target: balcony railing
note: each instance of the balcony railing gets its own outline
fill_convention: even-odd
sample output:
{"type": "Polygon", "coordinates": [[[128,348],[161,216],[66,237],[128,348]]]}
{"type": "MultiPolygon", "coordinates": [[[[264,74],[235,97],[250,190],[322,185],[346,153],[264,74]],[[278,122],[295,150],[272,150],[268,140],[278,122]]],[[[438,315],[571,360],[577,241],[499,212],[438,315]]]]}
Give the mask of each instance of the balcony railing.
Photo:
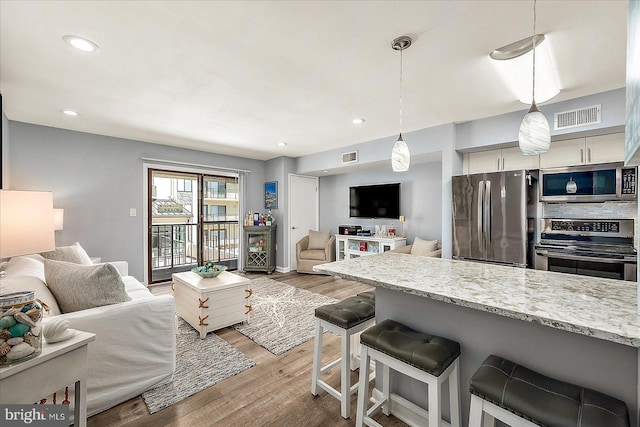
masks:
{"type": "Polygon", "coordinates": [[[202,260],[198,260],[199,254],[198,241],[198,224],[159,224],[151,226],[151,248],[152,282],[169,279],[172,272],[184,271],[208,261],[226,265],[232,268],[237,268],[237,260],[239,251],[240,233],[238,221],[205,221],[202,227],[203,237],[202,260]]]}

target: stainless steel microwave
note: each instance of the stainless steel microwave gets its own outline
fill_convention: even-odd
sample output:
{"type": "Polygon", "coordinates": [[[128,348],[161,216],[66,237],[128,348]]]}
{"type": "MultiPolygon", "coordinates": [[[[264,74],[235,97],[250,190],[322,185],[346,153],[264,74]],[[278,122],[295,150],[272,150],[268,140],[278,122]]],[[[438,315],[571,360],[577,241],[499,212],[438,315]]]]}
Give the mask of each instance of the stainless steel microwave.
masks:
{"type": "Polygon", "coordinates": [[[584,166],[579,166],[560,168],[546,169],[540,170],[540,201],[547,202],[599,202],[617,200],[637,200],[637,166],[624,167],[622,163],[609,163],[584,166]]]}

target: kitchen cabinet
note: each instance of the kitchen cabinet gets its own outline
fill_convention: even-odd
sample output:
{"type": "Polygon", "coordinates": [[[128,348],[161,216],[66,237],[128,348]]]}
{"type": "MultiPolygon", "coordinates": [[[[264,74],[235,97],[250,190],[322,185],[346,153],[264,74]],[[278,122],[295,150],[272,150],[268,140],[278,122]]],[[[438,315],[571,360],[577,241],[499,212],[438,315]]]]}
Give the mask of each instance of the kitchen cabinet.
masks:
{"type": "Polygon", "coordinates": [[[548,152],[540,155],[540,168],[547,168],[604,163],[619,162],[624,161],[625,149],[625,144],[624,133],[611,134],[591,137],[581,138],[552,142],[548,152]]]}
{"type": "Polygon", "coordinates": [[[463,167],[465,172],[469,174],[509,170],[528,169],[539,169],[539,156],[528,156],[522,155],[518,146],[512,148],[498,149],[466,154],[463,160],[464,164],[463,167]]]}

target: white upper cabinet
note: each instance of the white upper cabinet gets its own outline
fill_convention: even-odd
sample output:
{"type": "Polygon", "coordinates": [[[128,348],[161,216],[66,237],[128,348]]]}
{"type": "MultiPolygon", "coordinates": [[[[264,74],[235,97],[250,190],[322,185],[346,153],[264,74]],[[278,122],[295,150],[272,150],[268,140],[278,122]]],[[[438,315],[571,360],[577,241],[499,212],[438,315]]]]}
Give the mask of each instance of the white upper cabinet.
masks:
{"type": "Polygon", "coordinates": [[[624,153],[625,147],[624,132],[614,134],[552,142],[548,152],[540,155],[540,168],[546,168],[593,164],[624,161],[624,153]]]}
{"type": "Polygon", "coordinates": [[[483,151],[474,153],[469,153],[464,156],[464,161],[463,168],[466,173],[470,174],[486,172],[491,172],[507,170],[528,169],[539,169],[539,156],[526,156],[522,155],[518,147],[504,149],[483,151]]]}

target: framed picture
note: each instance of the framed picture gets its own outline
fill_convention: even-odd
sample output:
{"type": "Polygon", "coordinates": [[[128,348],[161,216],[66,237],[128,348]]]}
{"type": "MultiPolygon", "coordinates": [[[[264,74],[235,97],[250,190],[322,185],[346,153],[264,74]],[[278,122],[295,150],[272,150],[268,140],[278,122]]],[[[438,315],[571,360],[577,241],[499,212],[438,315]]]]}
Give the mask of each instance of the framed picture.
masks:
{"type": "Polygon", "coordinates": [[[273,181],[271,182],[265,182],[265,209],[278,209],[277,196],[277,181],[273,181]]]}

